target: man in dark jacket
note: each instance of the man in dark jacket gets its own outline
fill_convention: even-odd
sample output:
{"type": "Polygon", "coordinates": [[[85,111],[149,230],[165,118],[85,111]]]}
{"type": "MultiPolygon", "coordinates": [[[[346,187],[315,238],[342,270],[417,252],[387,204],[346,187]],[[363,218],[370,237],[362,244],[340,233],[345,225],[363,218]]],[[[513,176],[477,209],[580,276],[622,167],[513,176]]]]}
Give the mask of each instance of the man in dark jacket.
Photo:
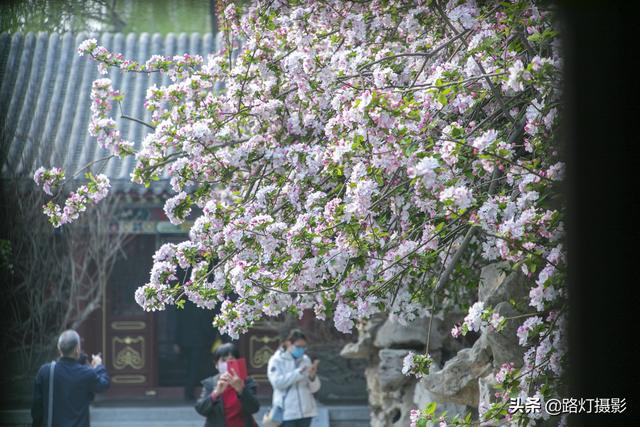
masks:
{"type": "MultiPolygon", "coordinates": [[[[90,427],[89,406],[95,394],[104,391],[110,386],[110,380],[100,356],[94,355],[92,359],[91,366],[79,363],[81,353],[80,338],[77,332],[73,330],[67,330],[61,334],[58,340],[58,349],[61,356],[55,364],[53,373],[52,427],[90,427]]],[[[31,412],[33,421],[32,426],[36,427],[47,426],[49,413],[49,399],[51,363],[47,363],[40,367],[34,383],[34,392],[31,412]]]]}

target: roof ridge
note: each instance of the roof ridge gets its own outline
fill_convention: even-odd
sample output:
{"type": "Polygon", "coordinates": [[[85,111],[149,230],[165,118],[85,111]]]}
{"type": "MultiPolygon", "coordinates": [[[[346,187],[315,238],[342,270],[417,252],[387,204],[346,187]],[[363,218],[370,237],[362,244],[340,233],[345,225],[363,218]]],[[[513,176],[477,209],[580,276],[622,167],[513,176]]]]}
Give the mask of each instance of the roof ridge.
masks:
{"type": "Polygon", "coordinates": [[[136,31],[124,32],[98,31],[91,32],[87,31],[74,32],[70,31],[65,32],[47,31],[26,31],[28,32],[17,31],[13,32],[9,31],[1,31],[0,35],[8,34],[9,36],[18,35],[25,36],[29,34],[34,34],[37,36],[41,34],[47,34],[51,35],[54,34],[61,35],[70,34],[74,36],[78,36],[84,34],[88,37],[94,37],[109,34],[113,35],[120,34],[126,36],[130,34],[139,35],[149,35],[154,36],[158,35],[162,37],[170,36],[189,35],[193,35],[205,37],[214,35],[210,32],[186,32],[188,31],[160,33],[162,32],[134,32],[136,31]]]}

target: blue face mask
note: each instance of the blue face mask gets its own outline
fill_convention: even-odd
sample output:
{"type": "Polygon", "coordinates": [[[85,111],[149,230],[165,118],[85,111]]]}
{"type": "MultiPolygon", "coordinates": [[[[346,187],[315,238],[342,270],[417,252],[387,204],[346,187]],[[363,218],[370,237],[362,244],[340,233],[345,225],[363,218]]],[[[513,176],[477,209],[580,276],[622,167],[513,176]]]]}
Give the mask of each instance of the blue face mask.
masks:
{"type": "Polygon", "coordinates": [[[305,348],[303,347],[299,347],[294,345],[292,350],[291,353],[292,357],[296,359],[297,359],[303,356],[305,352],[305,348]]]}

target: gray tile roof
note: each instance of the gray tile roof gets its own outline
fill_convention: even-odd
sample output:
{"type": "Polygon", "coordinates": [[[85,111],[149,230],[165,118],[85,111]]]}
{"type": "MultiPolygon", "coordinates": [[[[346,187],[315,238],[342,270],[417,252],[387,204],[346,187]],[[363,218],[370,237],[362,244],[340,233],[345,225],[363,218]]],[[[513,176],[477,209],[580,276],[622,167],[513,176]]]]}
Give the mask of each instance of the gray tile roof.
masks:
{"type": "MultiPolygon", "coordinates": [[[[174,55],[188,53],[205,56],[214,50],[214,39],[211,34],[134,34],[108,33],[98,34],[14,33],[1,33],[0,38],[0,125],[2,129],[2,152],[7,156],[2,160],[1,173],[2,178],[15,177],[30,178],[38,167],[62,166],[69,176],[93,160],[100,159],[108,154],[88,132],[90,109],[90,91],[93,80],[100,77],[95,62],[77,54],[77,47],[84,40],[93,36],[102,45],[113,51],[123,53],[125,57],[143,62],[153,54],[174,55]]],[[[156,73],[150,74],[124,73],[116,69],[111,69],[108,76],[124,96],[123,114],[149,121],[150,115],[143,106],[147,88],[151,85],[170,84],[169,79],[156,73]]],[[[142,186],[131,184],[129,175],[134,166],[133,158],[123,161],[114,158],[108,162],[105,171],[115,189],[123,191],[143,191],[142,186]]],[[[137,149],[150,129],[140,124],[121,118],[116,106],[112,112],[116,115],[123,138],[134,142],[137,149]]],[[[151,189],[155,194],[167,189],[166,175],[160,182],[152,184],[151,189]]]]}

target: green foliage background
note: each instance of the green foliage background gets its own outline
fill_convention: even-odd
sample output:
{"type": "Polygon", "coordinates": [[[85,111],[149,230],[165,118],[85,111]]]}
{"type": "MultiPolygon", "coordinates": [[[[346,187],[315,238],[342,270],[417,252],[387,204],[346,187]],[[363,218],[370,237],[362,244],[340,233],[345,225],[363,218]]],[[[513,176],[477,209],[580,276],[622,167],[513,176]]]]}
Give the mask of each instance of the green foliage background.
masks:
{"type": "Polygon", "coordinates": [[[212,5],[216,2],[210,0],[10,0],[0,2],[0,32],[27,32],[31,31],[62,32],[128,32],[143,33],[195,32],[204,33],[212,31],[211,16],[212,5]]]}

